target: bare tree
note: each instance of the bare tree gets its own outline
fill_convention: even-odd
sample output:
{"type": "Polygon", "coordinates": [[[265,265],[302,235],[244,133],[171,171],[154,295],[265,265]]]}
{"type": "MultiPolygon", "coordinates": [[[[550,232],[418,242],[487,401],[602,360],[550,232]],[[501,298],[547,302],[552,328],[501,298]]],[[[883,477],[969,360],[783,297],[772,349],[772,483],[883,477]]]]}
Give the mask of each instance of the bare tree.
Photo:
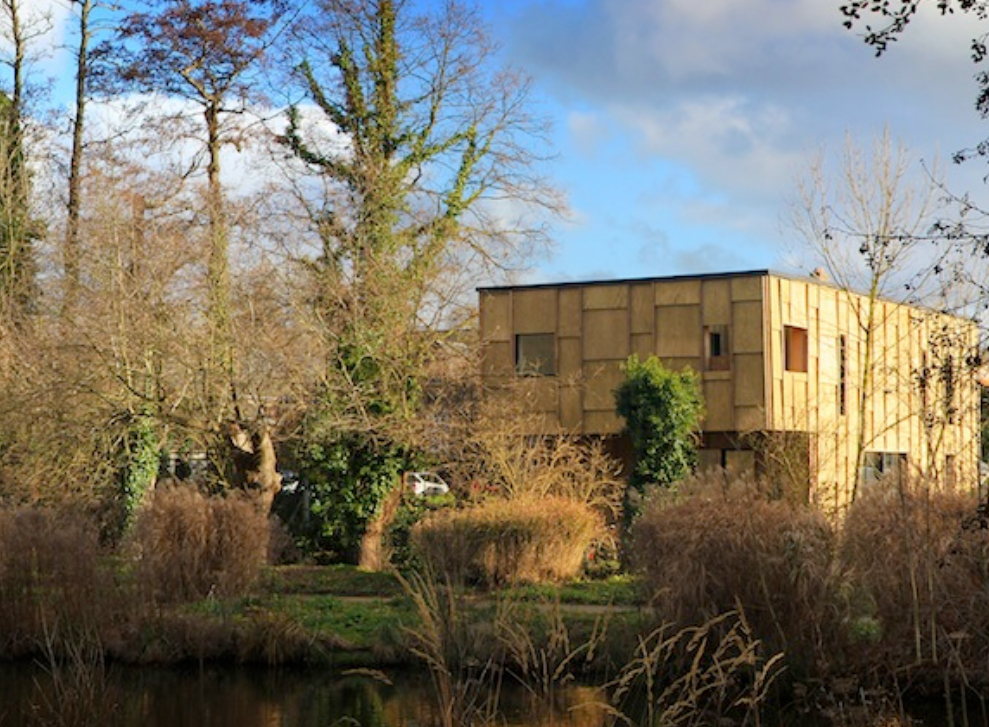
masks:
{"type": "Polygon", "coordinates": [[[46,16],[28,13],[29,7],[21,0],[0,0],[0,33],[9,44],[10,50],[0,61],[9,68],[10,75],[6,90],[0,98],[0,315],[9,320],[19,320],[30,310],[35,296],[33,244],[40,234],[40,222],[31,216],[31,183],[25,153],[26,96],[29,68],[32,59],[31,44],[50,30],[50,21],[46,16]]]}
{"type": "Polygon", "coordinates": [[[231,289],[229,263],[230,228],[221,173],[222,150],[226,145],[239,143],[238,131],[224,124],[226,118],[244,113],[249,100],[256,95],[256,78],[252,78],[270,43],[286,5],[279,0],[150,0],[126,15],[118,32],[117,47],[108,52],[118,63],[115,88],[128,88],[185,99],[199,107],[204,134],[202,139],[206,157],[206,212],[209,256],[207,266],[207,313],[211,328],[210,347],[213,359],[207,375],[220,380],[205,382],[207,396],[214,398],[218,423],[229,415],[240,419],[235,379],[234,341],[231,326],[231,289]],[[219,394],[221,384],[227,389],[226,394],[219,394]]]}
{"type": "Polygon", "coordinates": [[[89,97],[92,62],[90,51],[92,39],[92,13],[97,4],[95,0],[73,0],[72,7],[77,10],[77,45],[75,49],[76,70],[74,100],[74,111],[72,117],[72,138],[67,189],[66,224],[63,257],[65,284],[63,309],[70,312],[73,307],[80,282],[79,273],[79,227],[82,203],[81,192],[83,177],[83,161],[86,121],[86,110],[89,97]]]}
{"type": "MultiPolygon", "coordinates": [[[[848,385],[842,385],[841,396],[855,397],[849,408],[855,421],[846,434],[855,438],[855,472],[863,473],[868,449],[886,432],[900,425],[901,421],[867,422],[871,406],[881,396],[909,397],[916,393],[916,408],[908,413],[923,420],[931,465],[953,414],[933,403],[952,399],[948,390],[957,379],[972,342],[958,339],[958,332],[937,315],[936,309],[944,309],[948,296],[941,273],[951,252],[930,235],[942,200],[936,171],[925,175],[902,145],[893,142],[887,130],[867,152],[848,139],[835,172],[821,158],[812,164],[807,180],[800,185],[800,197],[791,220],[818,270],[817,274],[847,293],[846,299],[856,337],[839,341],[839,368],[848,385]],[[911,326],[924,328],[927,344],[919,359],[904,367],[896,350],[902,346],[901,340],[888,341],[888,331],[894,329],[903,302],[928,306],[931,314],[911,313],[911,326]]],[[[857,495],[860,473],[851,497],[857,495]]]]}

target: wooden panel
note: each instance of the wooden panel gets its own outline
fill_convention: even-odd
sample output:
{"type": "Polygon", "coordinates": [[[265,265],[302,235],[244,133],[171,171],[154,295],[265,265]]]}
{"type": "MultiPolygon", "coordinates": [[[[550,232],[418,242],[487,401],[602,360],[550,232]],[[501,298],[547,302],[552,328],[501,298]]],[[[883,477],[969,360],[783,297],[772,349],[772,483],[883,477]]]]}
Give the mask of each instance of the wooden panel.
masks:
{"type": "Polygon", "coordinates": [[[702,286],[702,295],[703,325],[709,325],[730,324],[732,311],[731,300],[731,281],[727,279],[718,279],[716,280],[704,280],[702,286]]]}
{"type": "Polygon", "coordinates": [[[654,293],[652,284],[641,284],[632,286],[630,295],[631,317],[631,330],[633,334],[652,333],[654,324],[654,293]]]}
{"type": "Polygon", "coordinates": [[[761,276],[749,276],[745,277],[731,278],[731,296],[734,301],[761,301],[763,297],[763,292],[762,285],[764,278],[761,276]]]}
{"type": "Polygon", "coordinates": [[[762,356],[753,354],[734,356],[735,396],[734,405],[739,406],[750,406],[759,407],[764,406],[765,399],[764,380],[764,364],[762,356]]]}
{"type": "Polygon", "coordinates": [[[683,306],[664,306],[656,308],[656,351],[659,358],[692,357],[702,357],[702,330],[699,305],[685,305],[683,306]]]}
{"type": "Polygon", "coordinates": [[[557,327],[557,291],[553,289],[538,289],[534,290],[513,291],[512,309],[514,333],[546,333],[555,332],[557,327]]]}
{"type": "Polygon", "coordinates": [[[616,285],[605,285],[589,286],[584,288],[583,305],[585,310],[596,310],[605,309],[628,308],[629,304],[629,290],[627,285],[614,284],[616,285]]]}
{"type": "Polygon", "coordinates": [[[558,340],[559,363],[559,375],[562,380],[567,381],[580,376],[582,372],[581,340],[577,338],[562,338],[558,340]]]}
{"type": "Polygon", "coordinates": [[[561,426],[570,431],[577,432],[581,431],[583,407],[581,387],[575,386],[564,386],[560,392],[560,422],[561,426]]]}
{"type": "Polygon", "coordinates": [[[585,360],[625,360],[630,353],[629,324],[626,310],[593,310],[584,312],[584,320],[583,355],[585,360]]]}
{"type": "Polygon", "coordinates": [[[698,357],[662,357],[662,362],[669,368],[675,371],[680,371],[688,368],[699,373],[702,369],[703,360],[698,357]]]}
{"type": "Polygon", "coordinates": [[[807,284],[795,281],[786,281],[787,294],[784,302],[789,304],[789,316],[783,323],[807,328],[808,324],[807,284]]]}
{"type": "Polygon", "coordinates": [[[732,324],[734,332],[734,340],[732,344],[733,353],[762,353],[763,345],[763,307],[761,302],[734,302],[733,307],[732,324]]]}
{"type": "Polygon", "coordinates": [[[482,366],[482,372],[484,377],[496,376],[503,377],[511,376],[514,372],[514,362],[512,358],[512,347],[510,343],[498,341],[488,343],[483,347],[482,366]]]}
{"type": "Polygon", "coordinates": [[[580,288],[564,288],[559,291],[559,328],[558,332],[560,336],[581,336],[582,306],[582,292],[580,288]]]}
{"type": "Polygon", "coordinates": [[[698,452],[698,471],[703,472],[708,470],[721,468],[722,454],[721,449],[700,449],[698,452]]]}
{"type": "Polygon", "coordinates": [[[695,305],[701,303],[701,280],[684,280],[682,281],[662,281],[655,283],[654,288],[655,296],[654,300],[656,305],[661,306],[695,305]]]}
{"type": "Polygon", "coordinates": [[[614,391],[624,378],[624,374],[621,370],[619,362],[592,362],[585,364],[585,390],[584,405],[585,411],[613,411],[615,407],[614,391]]]}
{"type": "Polygon", "coordinates": [[[538,412],[551,412],[555,414],[559,409],[558,383],[555,378],[545,377],[529,377],[518,379],[521,393],[532,410],[538,412]]]}
{"type": "Polygon", "coordinates": [[[720,380],[714,381],[705,379],[703,387],[706,412],[703,427],[705,431],[734,431],[732,382],[729,380],[720,380]]]}
{"type": "Polygon", "coordinates": [[[616,434],[622,431],[624,424],[622,419],[613,411],[585,411],[584,416],[584,425],[583,430],[585,434],[616,434]]]}
{"type": "Polygon", "coordinates": [[[767,428],[767,424],[765,410],[761,407],[742,407],[736,406],[734,414],[736,431],[741,432],[753,432],[767,428]]]}
{"type": "Polygon", "coordinates": [[[632,334],[632,353],[636,355],[641,359],[647,358],[655,353],[653,336],[649,333],[644,334],[632,334]]]}
{"type": "Polygon", "coordinates": [[[725,452],[726,464],[726,469],[736,474],[755,475],[755,453],[750,450],[728,450],[725,452]]]}
{"type": "Polygon", "coordinates": [[[511,317],[511,295],[506,292],[499,292],[487,291],[480,294],[480,318],[482,326],[481,335],[482,342],[489,341],[510,341],[512,336],[511,317]]]}

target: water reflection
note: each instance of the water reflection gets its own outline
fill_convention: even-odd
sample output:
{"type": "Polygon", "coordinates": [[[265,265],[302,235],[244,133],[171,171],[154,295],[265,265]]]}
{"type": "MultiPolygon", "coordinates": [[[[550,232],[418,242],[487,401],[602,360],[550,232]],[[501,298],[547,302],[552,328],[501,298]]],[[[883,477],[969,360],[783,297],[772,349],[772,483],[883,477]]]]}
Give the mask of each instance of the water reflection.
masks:
{"type": "MultiPolygon", "coordinates": [[[[109,705],[103,720],[89,722],[124,727],[176,727],[189,725],[219,727],[328,727],[332,725],[370,727],[431,727],[442,723],[427,682],[421,675],[405,673],[391,674],[389,683],[366,675],[347,675],[321,670],[259,670],[211,666],[200,669],[110,668],[99,691],[68,688],[43,669],[31,665],[9,664],[0,666],[0,726],[54,723],[55,713],[96,715],[102,705],[109,705]]],[[[594,690],[578,687],[559,692],[552,707],[527,697],[525,691],[502,687],[499,724],[566,727],[598,727],[604,723],[603,710],[591,704],[598,701],[594,690]]]]}

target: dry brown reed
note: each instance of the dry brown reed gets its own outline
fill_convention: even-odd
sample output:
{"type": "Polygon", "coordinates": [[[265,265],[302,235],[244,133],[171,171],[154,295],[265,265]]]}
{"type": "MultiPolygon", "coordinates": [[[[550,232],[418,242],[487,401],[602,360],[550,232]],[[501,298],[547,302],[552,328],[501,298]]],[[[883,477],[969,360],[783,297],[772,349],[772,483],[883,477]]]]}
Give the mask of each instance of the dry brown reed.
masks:
{"type": "Polygon", "coordinates": [[[759,725],[770,688],[782,669],[782,654],[772,654],[754,635],[743,614],[728,611],[697,626],[680,628],[673,624],[665,624],[642,638],[635,654],[608,686],[610,711],[614,723],[626,725],[644,724],[677,727],[724,724],[741,725],[759,725]]]}
{"type": "Polygon", "coordinates": [[[591,544],[602,534],[603,519],[587,505],[562,497],[521,497],[510,500],[492,498],[472,508],[434,514],[414,526],[412,533],[413,548],[434,570],[457,582],[474,582],[489,586],[530,582],[558,581],[576,576],[580,571],[591,544]]]}
{"type": "Polygon", "coordinates": [[[96,526],[83,516],[73,512],[48,510],[25,507],[0,513],[0,653],[11,656],[35,652],[45,643],[55,652],[78,642],[80,634],[96,634],[109,617],[110,591],[109,577],[100,567],[101,550],[96,526]]]}
{"type": "Polygon", "coordinates": [[[817,668],[829,658],[830,643],[838,618],[831,592],[834,537],[828,522],[816,510],[767,497],[765,486],[712,472],[683,484],[676,491],[658,490],[652,493],[642,515],[633,528],[631,559],[642,575],[662,616],[681,626],[697,625],[741,606],[756,637],[765,641],[772,649],[786,652],[791,666],[799,666],[800,670],[817,668]]]}
{"type": "Polygon", "coordinates": [[[248,498],[232,494],[226,497],[208,497],[188,485],[157,488],[137,515],[133,540],[137,555],[139,579],[148,594],[159,600],[168,601],[196,600],[210,595],[231,596],[244,594],[255,582],[267,557],[269,529],[266,515],[248,498]]]}
{"type": "Polygon", "coordinates": [[[61,635],[47,630],[41,648],[46,679],[35,681],[36,693],[31,714],[25,716],[28,724],[40,727],[107,727],[120,723],[120,715],[117,709],[117,700],[108,677],[105,656],[96,634],[88,634],[89,638],[78,638],[68,641],[61,635]]]}
{"type": "Polygon", "coordinates": [[[852,609],[850,616],[852,628],[868,637],[856,640],[857,655],[866,661],[860,667],[940,682],[989,685],[989,533],[974,516],[977,503],[972,495],[933,491],[918,481],[902,487],[877,487],[854,502],[844,527],[841,557],[852,609]]]}
{"type": "MultiPolygon", "coordinates": [[[[599,439],[579,437],[562,430],[537,436],[533,432],[546,432],[545,423],[540,420],[534,400],[537,394],[532,380],[520,380],[514,384],[483,394],[474,392],[472,405],[463,410],[463,416],[453,421],[442,421],[446,446],[441,447],[450,461],[446,466],[455,482],[474,483],[481,487],[481,493],[493,492],[507,499],[531,497],[563,497],[587,504],[612,521],[618,517],[626,485],[621,475],[621,464],[608,454],[599,439]]],[[[544,382],[548,385],[579,386],[579,382],[544,382]]]]}
{"type": "Polygon", "coordinates": [[[437,705],[440,727],[458,727],[495,724],[501,693],[501,671],[498,665],[500,660],[491,649],[492,635],[489,630],[480,629],[462,602],[462,597],[449,581],[440,581],[431,570],[398,576],[418,615],[418,625],[407,630],[410,652],[428,668],[437,705]]]}

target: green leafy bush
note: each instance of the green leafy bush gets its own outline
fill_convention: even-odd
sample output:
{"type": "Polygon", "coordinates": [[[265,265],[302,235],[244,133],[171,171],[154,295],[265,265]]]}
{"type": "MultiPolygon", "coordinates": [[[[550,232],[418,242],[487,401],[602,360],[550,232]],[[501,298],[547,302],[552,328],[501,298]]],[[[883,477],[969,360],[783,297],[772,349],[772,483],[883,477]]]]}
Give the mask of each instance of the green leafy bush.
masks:
{"type": "Polygon", "coordinates": [[[325,561],[356,562],[362,538],[370,522],[379,514],[386,499],[399,485],[403,471],[413,468],[415,460],[408,450],[398,445],[381,442],[360,434],[350,434],[331,438],[310,440],[300,444],[296,456],[302,481],[302,490],[296,494],[279,495],[274,506],[276,512],[288,526],[303,554],[325,561]]]}
{"type": "Polygon", "coordinates": [[[637,517],[642,492],[648,484],[669,486],[688,476],[695,467],[697,458],[697,433],[704,410],[700,382],[697,374],[689,368],[682,371],[671,371],[658,358],[651,356],[642,362],[633,354],[624,365],[625,379],[615,390],[616,411],[625,419],[625,432],[631,440],[635,461],[625,508],[626,523],[631,523],[637,517]]]}

